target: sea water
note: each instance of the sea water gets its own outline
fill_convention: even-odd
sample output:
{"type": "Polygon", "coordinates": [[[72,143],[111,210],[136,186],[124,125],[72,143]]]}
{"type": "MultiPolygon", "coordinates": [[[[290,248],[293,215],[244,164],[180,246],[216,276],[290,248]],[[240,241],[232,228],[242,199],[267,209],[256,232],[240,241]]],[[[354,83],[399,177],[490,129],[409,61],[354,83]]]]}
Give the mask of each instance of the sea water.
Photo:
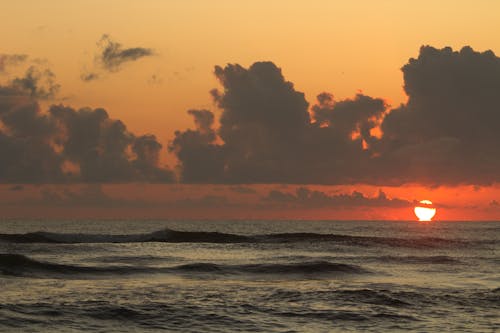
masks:
{"type": "Polygon", "coordinates": [[[402,222],[276,221],[151,221],[147,220],[105,221],[2,220],[0,224],[0,331],[5,332],[252,332],[342,332],[350,331],[493,332],[500,330],[500,222],[402,222]]]}

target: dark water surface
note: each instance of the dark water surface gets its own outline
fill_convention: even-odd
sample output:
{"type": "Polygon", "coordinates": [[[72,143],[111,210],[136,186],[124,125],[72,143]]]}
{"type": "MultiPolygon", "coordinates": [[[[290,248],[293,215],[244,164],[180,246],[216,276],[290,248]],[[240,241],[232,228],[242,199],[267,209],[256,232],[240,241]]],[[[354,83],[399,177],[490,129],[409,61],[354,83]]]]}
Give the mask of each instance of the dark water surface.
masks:
{"type": "Polygon", "coordinates": [[[346,331],[493,332],[500,331],[500,222],[436,222],[432,223],[398,222],[274,221],[86,221],[0,220],[0,332],[148,332],[161,331],[184,332],[319,332],[346,331]]]}

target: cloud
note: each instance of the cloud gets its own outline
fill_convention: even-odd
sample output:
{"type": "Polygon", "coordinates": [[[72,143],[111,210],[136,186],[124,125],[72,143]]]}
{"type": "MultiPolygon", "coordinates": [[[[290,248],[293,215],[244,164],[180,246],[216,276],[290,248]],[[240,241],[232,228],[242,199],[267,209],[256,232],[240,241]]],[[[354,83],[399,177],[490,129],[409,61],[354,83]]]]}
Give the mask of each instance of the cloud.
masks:
{"type": "MultiPolygon", "coordinates": [[[[118,196],[101,184],[88,184],[84,185],[44,185],[38,188],[39,190],[37,194],[33,196],[14,200],[4,200],[0,202],[0,206],[39,206],[60,207],[123,208],[162,208],[181,209],[226,207],[241,206],[241,204],[233,203],[225,196],[206,194],[195,196],[182,196],[176,195],[170,198],[163,198],[153,197],[147,198],[141,195],[137,196],[118,196]]],[[[166,188],[167,192],[171,189],[166,188]]]]}
{"type": "Polygon", "coordinates": [[[55,74],[51,70],[47,69],[43,71],[39,71],[36,67],[32,66],[28,68],[24,77],[14,79],[12,83],[14,87],[19,88],[17,89],[28,91],[32,97],[40,99],[53,99],[60,89],[60,85],[55,82],[55,74]]]}
{"type": "Polygon", "coordinates": [[[366,197],[362,192],[354,191],[350,194],[336,194],[330,195],[324,192],[310,189],[306,187],[298,187],[295,193],[284,192],[277,190],[272,190],[261,200],[266,204],[290,207],[324,208],[347,207],[391,207],[395,208],[402,207],[409,207],[414,204],[406,200],[395,198],[389,199],[381,189],[376,197],[366,197]]]}
{"type": "Polygon", "coordinates": [[[60,189],[42,188],[40,193],[42,198],[33,201],[32,203],[45,205],[58,206],[121,206],[126,204],[130,204],[130,202],[112,198],[103,192],[102,187],[97,184],[95,185],[89,185],[77,190],[66,188],[60,189]]]}
{"type": "Polygon", "coordinates": [[[46,114],[41,112],[37,99],[40,95],[46,96],[46,89],[38,87],[38,82],[30,72],[24,78],[16,79],[8,85],[0,87],[0,145],[0,154],[2,161],[0,165],[0,181],[8,183],[37,183],[51,181],[58,182],[62,181],[62,173],[59,167],[61,160],[52,147],[52,134],[56,129],[55,125],[46,114]]]}
{"type": "Polygon", "coordinates": [[[236,193],[243,194],[256,194],[257,192],[256,190],[250,187],[248,187],[239,185],[237,186],[232,186],[231,185],[230,190],[236,193]]]}
{"type": "Polygon", "coordinates": [[[168,204],[169,206],[176,207],[197,207],[201,208],[225,207],[234,206],[225,196],[211,195],[205,195],[199,198],[186,198],[178,200],[168,204]]]}
{"type": "MultiPolygon", "coordinates": [[[[210,92],[218,111],[195,109],[187,111],[194,121],[193,129],[177,130],[167,149],[177,157],[177,172],[182,183],[239,184],[273,183],[278,184],[347,184],[398,185],[411,183],[431,186],[469,184],[483,186],[500,181],[500,155],[497,150],[500,139],[500,59],[492,51],[478,52],[467,46],[457,51],[423,46],[417,58],[410,59],[402,68],[408,102],[391,109],[383,99],[358,93],[351,98],[337,99],[329,92],[319,94],[312,106],[283,74],[281,69],[272,62],[257,62],[246,68],[237,64],[215,67],[214,73],[221,86],[210,92]]],[[[46,112],[41,110],[39,101],[54,98],[59,88],[52,71],[30,66],[24,75],[0,87],[0,182],[15,183],[83,182],[87,183],[156,182],[172,182],[175,178],[173,172],[161,166],[159,161],[163,147],[152,134],[139,136],[129,131],[122,121],[110,117],[106,110],[54,105],[46,112]]],[[[118,70],[127,63],[152,55],[152,50],[140,47],[126,48],[105,35],[101,41],[98,71],[89,72],[87,78],[118,70]]]]}
{"type": "Polygon", "coordinates": [[[100,77],[101,76],[97,73],[93,72],[85,72],[80,75],[81,80],[87,82],[99,79],[100,77]]]}
{"type": "Polygon", "coordinates": [[[27,61],[28,57],[26,54],[0,54],[0,74],[2,74],[6,73],[7,69],[10,67],[14,67],[19,65],[27,61]]]}
{"type": "Polygon", "coordinates": [[[123,68],[124,64],[136,61],[142,58],[149,57],[155,55],[155,51],[151,48],[137,47],[125,47],[120,43],[114,40],[108,35],[105,33],[97,43],[98,51],[94,60],[97,67],[90,71],[85,70],[80,77],[85,82],[96,80],[102,77],[101,70],[110,73],[117,72],[123,68]]]}
{"type": "Polygon", "coordinates": [[[52,105],[46,113],[42,111],[38,102],[54,94],[56,85],[51,74],[46,82],[36,69],[29,68],[25,77],[13,79],[10,84],[0,87],[0,155],[2,159],[0,166],[0,181],[7,183],[58,183],[71,182],[94,183],[114,183],[139,181],[163,183],[174,181],[174,176],[171,171],[159,165],[159,154],[162,146],[153,135],[136,136],[128,130],[122,121],[110,118],[106,110],[85,108],[77,109],[62,105],[52,105]]]}
{"type": "MultiPolygon", "coordinates": [[[[359,94],[352,100],[335,101],[330,94],[321,94],[318,98],[318,104],[312,107],[315,122],[311,118],[308,111],[309,105],[303,93],[296,91],[293,84],[285,79],[280,68],[270,62],[257,62],[247,69],[237,65],[215,68],[215,75],[223,87],[223,91],[211,90],[216,105],[222,110],[219,129],[213,129],[214,120],[209,120],[212,127],[200,126],[200,120],[195,117],[196,129],[176,132],[172,147],[180,162],[183,182],[257,183],[340,183],[351,182],[363,173],[371,154],[363,149],[363,140],[371,143],[375,139],[370,133],[386,109],[384,101],[359,94]],[[352,139],[352,133],[359,133],[358,138],[352,139]],[[211,164],[210,171],[204,167],[211,164]]],[[[207,117],[213,114],[206,110],[207,117]]]]}
{"type": "Polygon", "coordinates": [[[124,63],[138,60],[138,59],[154,55],[153,49],[140,47],[123,48],[122,44],[112,40],[109,35],[105,34],[98,43],[98,45],[101,51],[98,58],[104,68],[109,71],[115,71],[119,70],[124,63]]]}
{"type": "Polygon", "coordinates": [[[148,201],[140,199],[127,199],[111,195],[106,192],[100,184],[90,184],[83,186],[44,186],[40,188],[39,197],[15,202],[7,203],[7,205],[28,205],[39,206],[62,207],[81,207],[104,208],[122,208],[129,207],[140,208],[157,207],[162,205],[158,202],[148,201]]]}
{"type": "Polygon", "coordinates": [[[429,186],[468,184],[487,185],[500,181],[500,155],[497,150],[500,139],[500,60],[492,51],[478,52],[467,46],[455,52],[450,48],[438,49],[425,45],[417,58],[411,59],[403,67],[404,87],[408,97],[407,103],[391,109],[383,99],[359,94],[350,99],[336,100],[330,92],[318,95],[316,103],[310,108],[303,94],[295,89],[293,83],[285,79],[280,68],[271,62],[257,62],[247,68],[232,63],[224,67],[216,66],[214,72],[222,87],[211,91],[215,104],[221,111],[217,128],[214,114],[206,109],[203,116],[194,114],[196,129],[176,132],[170,148],[177,156],[183,182],[242,183],[349,184],[362,183],[380,185],[422,184],[429,186]],[[208,127],[200,122],[208,119],[208,127]]]}
{"type": "Polygon", "coordinates": [[[53,105],[49,111],[50,117],[58,126],[62,135],[57,139],[62,149],[61,155],[65,160],[78,165],[78,178],[84,182],[121,182],[136,181],[173,182],[173,174],[167,170],[159,167],[159,153],[162,147],[153,135],[136,136],[127,130],[123,121],[111,119],[105,109],[93,109],[85,108],[77,110],[63,105],[53,105]],[[128,153],[130,149],[133,153],[133,157],[128,153]]]}
{"type": "Polygon", "coordinates": [[[20,191],[24,190],[24,186],[20,185],[14,185],[10,187],[7,189],[10,191],[20,191]]]}
{"type": "Polygon", "coordinates": [[[408,103],[391,111],[384,120],[382,127],[384,134],[378,148],[379,153],[386,157],[386,161],[397,161],[397,170],[393,167],[388,168],[388,172],[396,172],[402,181],[414,180],[429,184],[455,184],[459,183],[478,184],[489,184],[500,180],[500,154],[498,154],[498,144],[500,140],[500,101],[497,93],[500,88],[500,60],[492,51],[478,52],[467,46],[458,51],[454,51],[450,48],[437,49],[424,45],[420,50],[419,58],[412,59],[402,68],[405,83],[404,88],[409,97],[408,103]]]}
{"type": "Polygon", "coordinates": [[[219,183],[222,176],[224,164],[224,156],[220,146],[215,143],[216,135],[214,128],[213,130],[214,114],[207,110],[189,110],[188,113],[193,116],[196,127],[196,130],[176,131],[174,134],[174,138],[169,146],[169,151],[174,152],[181,162],[179,166],[181,177],[181,181],[185,183],[219,183]]]}

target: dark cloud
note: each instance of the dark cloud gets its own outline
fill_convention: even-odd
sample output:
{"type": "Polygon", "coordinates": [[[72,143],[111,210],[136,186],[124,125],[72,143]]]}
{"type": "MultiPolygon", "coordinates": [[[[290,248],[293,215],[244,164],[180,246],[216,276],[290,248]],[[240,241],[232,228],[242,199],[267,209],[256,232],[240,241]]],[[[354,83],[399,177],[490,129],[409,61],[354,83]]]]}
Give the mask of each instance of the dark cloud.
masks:
{"type": "Polygon", "coordinates": [[[459,183],[480,184],[488,184],[500,180],[500,155],[498,151],[498,145],[500,141],[500,100],[498,96],[500,89],[500,60],[492,51],[476,52],[467,46],[458,51],[454,51],[450,48],[436,49],[429,46],[421,47],[419,58],[412,59],[402,68],[405,83],[404,88],[409,98],[408,103],[390,112],[384,120],[382,127],[384,135],[377,149],[387,160],[397,162],[388,171],[397,173],[401,181],[414,181],[431,184],[455,184],[459,183]]]}
{"type": "Polygon", "coordinates": [[[100,49],[99,60],[104,68],[109,71],[115,71],[119,70],[122,65],[127,62],[135,61],[141,58],[150,56],[154,55],[153,49],[140,47],[123,48],[122,44],[118,42],[112,40],[110,36],[105,34],[98,43],[100,49]]]}
{"type": "Polygon", "coordinates": [[[324,192],[310,189],[306,187],[298,187],[295,193],[285,192],[277,190],[271,190],[263,200],[266,204],[290,207],[325,208],[348,207],[408,207],[414,204],[406,200],[395,198],[389,199],[381,189],[376,197],[366,197],[362,192],[354,191],[350,194],[336,194],[330,195],[324,192]]]}
{"type": "Polygon", "coordinates": [[[151,48],[137,47],[125,47],[120,43],[114,40],[108,35],[105,33],[97,43],[98,51],[94,59],[95,67],[91,70],[84,70],[80,77],[82,81],[88,82],[99,79],[103,76],[103,72],[113,73],[121,70],[124,64],[136,61],[142,58],[149,57],[155,55],[155,51],[151,48]]]}
{"type": "Polygon", "coordinates": [[[124,123],[119,120],[112,120],[104,109],[91,109],[85,108],[77,110],[61,105],[53,105],[49,111],[50,117],[57,125],[63,135],[59,140],[62,150],[61,155],[69,161],[78,165],[80,179],[84,182],[121,182],[136,181],[169,182],[173,181],[173,174],[169,171],[159,167],[159,152],[162,146],[152,134],[138,137],[128,131],[124,123]],[[134,158],[130,157],[129,149],[135,154],[134,158]]]}
{"type": "Polygon", "coordinates": [[[188,113],[193,116],[196,127],[196,130],[176,131],[175,136],[169,146],[169,150],[175,153],[181,163],[179,167],[181,175],[181,181],[187,183],[219,183],[222,176],[224,165],[224,156],[220,146],[215,143],[216,134],[213,128],[214,116],[209,110],[189,110],[188,113]]]}
{"type": "MultiPolygon", "coordinates": [[[[431,186],[469,184],[480,186],[500,182],[500,156],[498,149],[500,137],[500,59],[491,51],[477,52],[468,47],[455,52],[450,48],[437,49],[424,45],[417,57],[403,66],[404,86],[409,102],[392,109],[382,99],[359,94],[347,99],[335,99],[331,93],[320,93],[311,108],[305,98],[272,62],[258,62],[246,68],[236,64],[215,67],[214,74],[222,86],[210,92],[220,112],[216,114],[206,109],[187,111],[194,118],[194,128],[175,132],[168,148],[178,159],[177,169],[182,183],[250,184],[255,183],[302,184],[357,184],[395,185],[414,183],[431,186]]],[[[46,113],[40,110],[38,100],[53,98],[59,89],[52,72],[31,66],[24,76],[0,87],[0,180],[13,183],[80,182],[172,182],[173,173],[159,165],[162,146],[153,135],[136,136],[119,120],[112,119],[104,109],[75,108],[55,104],[46,113]]],[[[149,48],[125,48],[105,35],[101,41],[100,66],[107,71],[118,71],[123,64],[154,54],[149,48]]],[[[89,80],[103,72],[87,72],[89,80]]]]}
{"type": "MultiPolygon", "coordinates": [[[[238,65],[215,68],[215,74],[223,87],[223,91],[215,90],[211,92],[216,104],[222,111],[218,130],[201,126],[199,117],[194,117],[198,129],[176,133],[173,146],[179,160],[184,182],[253,183],[337,183],[350,182],[363,173],[370,155],[362,146],[375,140],[371,133],[386,108],[384,101],[359,94],[354,99],[335,102],[330,94],[323,94],[318,97],[318,104],[313,107],[314,123],[310,118],[308,110],[309,105],[302,93],[295,90],[292,83],[285,80],[280,69],[270,62],[260,62],[246,69],[238,65]],[[206,164],[213,166],[210,170],[205,169],[206,164]],[[352,134],[358,134],[353,141],[352,134]]],[[[214,116],[207,110],[206,115],[214,116]]],[[[210,118],[211,125],[215,122],[210,118]]]]}
{"type": "Polygon", "coordinates": [[[250,187],[238,185],[239,186],[232,186],[231,185],[230,190],[236,193],[243,194],[256,194],[257,192],[257,191],[250,187]]]}
{"type": "Polygon", "coordinates": [[[312,107],[312,112],[316,121],[320,126],[329,127],[339,135],[346,140],[358,141],[367,146],[374,142],[377,138],[372,135],[372,131],[377,126],[387,107],[386,103],[381,99],[374,98],[361,94],[357,94],[353,100],[348,99],[336,102],[331,94],[327,93],[323,93],[317,96],[317,104],[312,107]]]}
{"type": "Polygon", "coordinates": [[[41,111],[38,101],[55,93],[56,84],[50,80],[47,88],[47,82],[39,78],[35,69],[29,68],[26,77],[14,79],[9,85],[0,86],[0,154],[2,161],[0,168],[0,181],[7,183],[59,183],[63,182],[110,183],[141,181],[154,182],[172,182],[174,178],[173,173],[159,165],[159,154],[162,147],[153,135],[137,136],[128,131],[124,123],[110,118],[105,110],[84,108],[77,110],[67,106],[53,104],[46,113],[41,111]]]}
{"type": "Polygon", "coordinates": [[[187,198],[178,200],[169,204],[170,206],[177,207],[194,207],[205,208],[222,207],[226,207],[234,205],[224,196],[212,195],[205,195],[199,198],[187,198]]]}
{"type": "Polygon", "coordinates": [[[52,147],[52,133],[56,130],[55,126],[48,116],[42,113],[36,98],[39,94],[37,92],[46,90],[37,86],[38,80],[30,80],[29,90],[21,82],[27,82],[26,77],[33,77],[28,74],[25,78],[15,80],[9,85],[0,87],[0,154],[2,161],[0,165],[0,181],[10,183],[36,183],[53,181],[58,183],[63,177],[60,167],[61,159],[52,147]]]}
{"type": "Polygon", "coordinates": [[[204,114],[210,126],[203,125],[200,115],[194,115],[197,128],[193,130],[177,131],[171,149],[178,156],[183,182],[247,183],[351,184],[358,183],[393,185],[416,183],[432,186],[466,184],[486,185],[500,181],[500,155],[497,150],[500,139],[500,59],[491,51],[477,52],[468,47],[456,52],[450,48],[438,49],[427,46],[421,48],[418,58],[410,60],[402,69],[408,102],[391,110],[383,99],[357,94],[353,99],[335,100],[330,93],[321,93],[310,110],[303,94],[295,90],[293,84],[284,78],[280,69],[271,62],[258,62],[247,68],[235,64],[215,68],[215,75],[223,88],[211,92],[217,107],[221,109],[218,128],[214,128],[213,114],[208,111],[204,114]]]}
{"type": "Polygon", "coordinates": [[[16,78],[11,82],[12,88],[24,94],[28,94],[30,97],[40,99],[53,99],[60,89],[60,85],[55,82],[55,74],[49,69],[41,70],[35,66],[30,66],[26,71],[24,76],[20,78],[16,78]]]}
{"type": "Polygon", "coordinates": [[[20,185],[16,185],[9,187],[8,190],[11,191],[20,191],[24,190],[24,186],[20,185]]]}
{"type": "Polygon", "coordinates": [[[27,55],[23,54],[0,54],[0,74],[2,74],[6,72],[9,67],[12,67],[17,66],[27,61],[28,57],[27,55]]]}
{"type": "Polygon", "coordinates": [[[32,201],[33,204],[38,204],[56,206],[103,206],[107,207],[128,205],[132,202],[119,199],[112,198],[103,191],[101,186],[97,184],[86,186],[78,190],[66,188],[58,189],[46,188],[42,188],[40,192],[42,198],[32,201]]]}
{"type": "Polygon", "coordinates": [[[228,65],[224,68],[216,66],[214,73],[223,86],[223,91],[213,90],[212,95],[216,103],[222,110],[220,118],[220,126],[217,132],[211,127],[205,126],[207,118],[213,124],[213,116],[208,110],[204,114],[205,118],[201,119],[198,115],[194,115],[197,129],[176,133],[173,146],[181,165],[183,180],[189,182],[258,183],[286,181],[299,176],[296,167],[302,158],[299,151],[301,142],[307,134],[309,123],[308,105],[302,93],[295,91],[293,84],[285,80],[280,69],[270,62],[254,63],[249,69],[236,65],[228,65]],[[221,145],[216,143],[216,133],[224,143],[221,145]],[[205,168],[206,164],[211,166],[210,171],[205,168]],[[210,163],[203,163],[207,159],[210,163]]]}
{"type": "MultiPolygon", "coordinates": [[[[108,35],[105,33],[97,43],[98,51],[94,59],[94,66],[91,70],[85,69],[80,75],[80,79],[83,81],[88,82],[100,79],[107,73],[112,73],[120,71],[126,63],[133,62],[146,57],[154,56],[156,52],[152,49],[143,47],[125,47],[120,43],[114,40],[108,35]]],[[[153,74],[154,83],[157,83],[158,77],[153,74]]]]}
{"type": "Polygon", "coordinates": [[[99,79],[100,77],[101,76],[97,73],[93,72],[85,72],[80,75],[81,80],[87,82],[99,79]]]}

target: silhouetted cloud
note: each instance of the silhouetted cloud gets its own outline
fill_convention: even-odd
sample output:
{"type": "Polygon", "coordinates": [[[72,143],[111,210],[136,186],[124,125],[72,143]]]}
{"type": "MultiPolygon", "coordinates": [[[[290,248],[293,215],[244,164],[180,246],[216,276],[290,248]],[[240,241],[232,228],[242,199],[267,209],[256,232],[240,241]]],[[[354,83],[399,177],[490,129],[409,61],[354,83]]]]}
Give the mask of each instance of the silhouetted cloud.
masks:
{"type": "MultiPolygon", "coordinates": [[[[316,122],[311,121],[308,111],[309,104],[302,93],[295,90],[293,84],[284,78],[279,68],[270,62],[259,62],[246,69],[238,65],[229,65],[215,68],[215,74],[223,87],[222,91],[215,90],[211,92],[218,107],[222,109],[218,131],[206,126],[200,126],[200,119],[195,117],[198,129],[181,132],[176,132],[172,147],[180,162],[183,182],[257,183],[338,183],[351,182],[362,174],[371,155],[363,147],[363,140],[371,143],[374,139],[370,132],[375,126],[385,110],[386,106],[383,100],[357,94],[355,99],[335,102],[330,94],[321,94],[313,110],[316,122]],[[352,139],[353,132],[359,133],[358,138],[352,139]],[[206,164],[211,166],[210,171],[205,168],[206,164]],[[358,163],[354,166],[350,161],[358,163]]],[[[210,126],[214,123],[212,113],[206,111],[205,115],[210,115],[210,126]]]]}
{"type": "Polygon", "coordinates": [[[100,77],[101,76],[97,73],[93,72],[85,72],[81,74],[80,77],[82,81],[86,81],[87,82],[99,79],[100,77]]]}
{"type": "Polygon", "coordinates": [[[298,206],[310,208],[329,207],[333,208],[338,207],[408,207],[414,204],[406,200],[395,198],[390,199],[381,189],[376,197],[368,197],[359,191],[354,191],[350,194],[334,194],[330,195],[324,192],[310,189],[306,187],[298,187],[295,193],[284,192],[277,190],[271,190],[263,200],[266,204],[275,204],[289,206],[298,206]]]}
{"type": "Polygon", "coordinates": [[[112,198],[103,191],[101,186],[97,184],[86,186],[78,190],[66,188],[59,189],[47,188],[42,188],[40,192],[42,198],[30,201],[33,204],[38,204],[56,206],[121,206],[125,204],[130,204],[130,201],[112,198]]]}
{"type": "Polygon", "coordinates": [[[54,94],[58,85],[54,83],[52,72],[39,73],[35,68],[30,67],[25,77],[13,79],[10,84],[0,87],[0,155],[2,159],[0,166],[0,181],[6,183],[50,183],[73,182],[126,182],[137,181],[160,182],[171,182],[175,179],[172,172],[159,166],[159,152],[162,146],[153,135],[149,135],[136,137],[133,133],[129,132],[123,122],[111,119],[105,110],[84,108],[78,110],[62,105],[52,105],[47,113],[41,111],[38,100],[48,98],[54,94]]]}
{"type": "MultiPolygon", "coordinates": [[[[177,157],[180,182],[188,183],[250,184],[254,183],[305,184],[357,184],[396,185],[412,182],[431,186],[465,184],[486,185],[500,181],[500,155],[497,150],[500,139],[500,59],[491,51],[477,52],[468,47],[456,51],[423,46],[417,58],[411,59],[402,68],[408,102],[391,110],[383,99],[360,94],[348,99],[335,99],[331,93],[321,93],[311,107],[305,98],[272,62],[258,62],[246,68],[236,64],[215,67],[214,73],[222,88],[211,90],[211,95],[220,113],[195,109],[187,111],[194,118],[194,129],[175,132],[167,148],[177,157]]],[[[175,177],[171,171],[160,166],[161,145],[154,135],[135,136],[122,121],[110,118],[106,110],[54,105],[46,112],[40,111],[39,100],[54,98],[59,88],[51,71],[30,66],[24,76],[0,87],[0,181],[12,183],[83,182],[87,183],[144,181],[149,182],[172,182],[175,177]]],[[[104,35],[98,59],[102,71],[115,72],[124,64],[154,54],[149,48],[126,48],[104,35]]],[[[101,75],[92,70],[88,75],[101,75]]]]}
{"type": "Polygon", "coordinates": [[[206,109],[203,118],[194,114],[196,130],[177,131],[170,148],[178,157],[183,182],[246,183],[350,184],[361,183],[395,185],[406,183],[415,183],[428,185],[487,184],[500,181],[500,155],[497,150],[500,139],[500,60],[492,51],[476,52],[469,47],[454,52],[451,48],[436,49],[429,46],[423,46],[417,59],[411,59],[403,68],[405,90],[409,98],[407,103],[391,110],[383,99],[357,94],[353,99],[335,100],[330,93],[321,93],[310,110],[304,95],[296,90],[291,82],[285,80],[279,67],[270,62],[256,62],[248,68],[235,64],[215,68],[215,74],[223,89],[210,92],[221,111],[218,128],[214,128],[214,115],[206,109]],[[207,118],[209,126],[203,125],[207,118]]]}
{"type": "Polygon", "coordinates": [[[11,191],[20,191],[24,190],[24,186],[20,185],[16,185],[9,187],[8,190],[11,191]]]}
{"type": "Polygon", "coordinates": [[[154,51],[149,48],[139,47],[123,48],[122,44],[118,42],[112,40],[110,36],[106,34],[104,34],[98,44],[101,51],[98,58],[101,63],[103,67],[109,71],[115,71],[119,70],[122,64],[140,59],[141,58],[154,55],[154,51]]]}
{"type": "Polygon", "coordinates": [[[60,85],[55,82],[55,74],[49,69],[41,70],[35,66],[30,66],[26,71],[24,76],[19,78],[15,78],[11,83],[13,89],[28,95],[33,98],[40,99],[53,99],[60,89],[60,85]]]}
{"type": "Polygon", "coordinates": [[[243,194],[256,194],[257,192],[257,191],[250,187],[238,185],[239,186],[232,186],[231,185],[230,190],[236,193],[243,194]]]}
{"type": "Polygon", "coordinates": [[[135,181],[172,182],[173,174],[169,171],[159,167],[159,152],[162,146],[153,135],[148,135],[137,137],[128,131],[124,123],[119,120],[112,120],[104,109],[91,109],[85,108],[77,110],[61,105],[55,105],[50,108],[49,112],[51,119],[57,123],[63,135],[58,141],[62,149],[61,156],[67,160],[78,165],[80,179],[84,182],[120,182],[135,181]],[[133,159],[127,151],[131,149],[135,156],[133,159]]]}
{"type": "Polygon", "coordinates": [[[46,114],[42,113],[36,99],[41,96],[46,97],[49,90],[38,86],[39,81],[30,69],[24,78],[17,79],[5,86],[0,86],[0,133],[0,154],[2,162],[0,166],[0,181],[10,183],[36,183],[50,181],[58,182],[62,180],[62,173],[59,167],[61,163],[60,158],[51,145],[52,141],[52,134],[56,129],[55,125],[46,114]]]}
{"type": "Polygon", "coordinates": [[[396,172],[401,181],[414,181],[431,184],[454,184],[458,183],[487,184],[500,180],[500,155],[497,150],[500,139],[500,102],[498,96],[500,89],[500,60],[492,51],[476,52],[467,46],[458,51],[454,51],[450,48],[436,49],[426,45],[420,49],[419,57],[411,60],[402,68],[405,83],[404,88],[409,97],[408,103],[390,112],[382,124],[383,136],[377,151],[386,158],[387,172],[396,172]]]}
{"type": "Polygon", "coordinates": [[[108,72],[115,72],[120,71],[125,63],[133,62],[145,57],[153,56],[155,53],[153,49],[141,47],[125,47],[120,43],[114,40],[108,35],[105,33],[97,43],[98,48],[98,52],[95,57],[95,64],[97,67],[90,71],[85,70],[80,77],[82,80],[87,82],[98,79],[102,76],[99,72],[101,70],[108,72]]]}
{"type": "Polygon", "coordinates": [[[0,74],[4,73],[7,71],[8,67],[13,67],[21,64],[27,61],[28,57],[26,54],[0,54],[0,74]]]}
{"type": "Polygon", "coordinates": [[[196,126],[196,130],[176,131],[174,138],[169,146],[169,150],[175,153],[178,158],[181,162],[179,166],[181,175],[181,181],[187,183],[215,183],[220,182],[222,176],[224,164],[224,156],[219,145],[215,144],[216,134],[213,128],[214,116],[209,110],[189,110],[188,113],[193,116],[196,126]]]}
{"type": "Polygon", "coordinates": [[[198,198],[187,198],[181,199],[171,203],[166,203],[170,206],[177,207],[197,207],[202,208],[211,207],[209,208],[218,207],[222,207],[220,206],[227,207],[233,205],[226,196],[212,195],[208,194],[198,198]]]}

